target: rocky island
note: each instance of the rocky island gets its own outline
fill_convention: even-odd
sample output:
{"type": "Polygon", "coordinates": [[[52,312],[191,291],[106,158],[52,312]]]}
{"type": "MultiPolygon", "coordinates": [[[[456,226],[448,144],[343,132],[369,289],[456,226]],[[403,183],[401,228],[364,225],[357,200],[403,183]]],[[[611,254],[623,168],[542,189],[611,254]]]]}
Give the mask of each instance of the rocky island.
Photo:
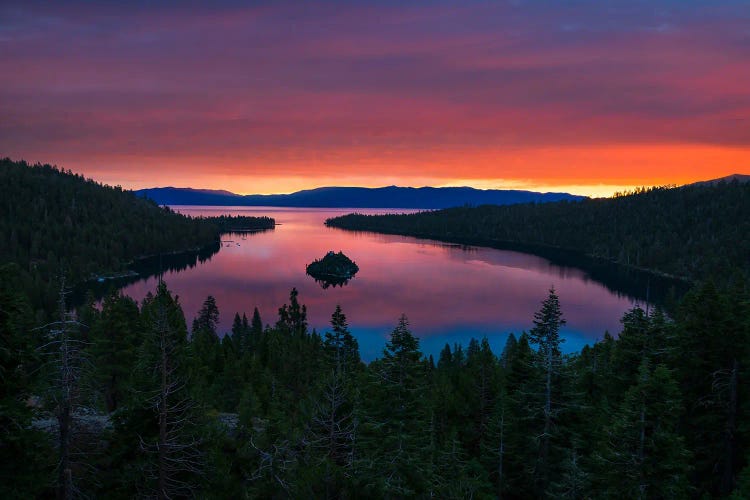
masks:
{"type": "Polygon", "coordinates": [[[311,276],[325,288],[332,286],[344,286],[358,272],[359,268],[356,263],[341,252],[336,253],[330,250],[322,259],[318,259],[307,265],[306,270],[307,274],[311,276]]]}

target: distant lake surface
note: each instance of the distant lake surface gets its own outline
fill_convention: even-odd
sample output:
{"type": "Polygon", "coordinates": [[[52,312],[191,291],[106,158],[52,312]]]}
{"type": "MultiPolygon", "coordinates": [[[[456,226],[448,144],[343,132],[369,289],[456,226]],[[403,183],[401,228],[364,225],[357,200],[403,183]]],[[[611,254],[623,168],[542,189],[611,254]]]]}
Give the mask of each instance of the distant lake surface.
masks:
{"type": "MultiPolygon", "coordinates": [[[[468,345],[469,339],[487,337],[495,353],[500,354],[510,331],[518,334],[533,327],[533,316],[552,285],[557,291],[567,323],[563,330],[565,352],[572,352],[601,338],[606,330],[614,334],[620,331],[620,319],[624,312],[635,305],[636,299],[615,291],[594,280],[583,270],[557,265],[542,257],[511,251],[461,246],[409,237],[352,232],[323,226],[326,218],[356,211],[362,213],[401,213],[409,210],[320,209],[265,207],[200,207],[174,206],[175,210],[188,215],[265,215],[276,218],[276,230],[243,235],[224,235],[221,249],[207,260],[191,268],[164,273],[164,278],[170,289],[178,295],[189,325],[208,294],[215,296],[220,312],[220,333],[230,332],[235,311],[250,317],[257,306],[264,324],[275,324],[279,307],[288,302],[290,289],[297,287],[301,304],[306,304],[309,325],[321,334],[328,329],[330,318],[337,304],[341,305],[353,333],[358,339],[362,356],[367,361],[380,357],[386,341],[402,313],[406,314],[425,354],[436,356],[446,343],[468,345]],[[346,286],[324,289],[305,273],[306,265],[330,251],[342,251],[357,263],[360,270],[346,286]]],[[[157,278],[153,276],[126,286],[122,291],[139,301],[157,286],[157,278]]]]}

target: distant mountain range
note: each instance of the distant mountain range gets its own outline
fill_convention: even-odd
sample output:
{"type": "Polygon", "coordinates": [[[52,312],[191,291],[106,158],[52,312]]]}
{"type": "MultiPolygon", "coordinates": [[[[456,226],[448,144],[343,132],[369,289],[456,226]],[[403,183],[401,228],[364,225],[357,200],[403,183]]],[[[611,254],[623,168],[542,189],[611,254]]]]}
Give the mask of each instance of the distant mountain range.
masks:
{"type": "Polygon", "coordinates": [[[518,190],[484,190],[467,187],[424,187],[420,188],[390,186],[378,188],[348,187],[325,187],[286,194],[260,195],[240,195],[225,191],[185,188],[165,187],[136,190],[138,196],[150,198],[160,205],[207,205],[230,206],[276,206],[299,207],[361,208],[414,208],[435,209],[469,205],[506,205],[531,202],[551,202],[563,200],[580,200],[586,197],[562,193],[546,193],[518,190]]]}

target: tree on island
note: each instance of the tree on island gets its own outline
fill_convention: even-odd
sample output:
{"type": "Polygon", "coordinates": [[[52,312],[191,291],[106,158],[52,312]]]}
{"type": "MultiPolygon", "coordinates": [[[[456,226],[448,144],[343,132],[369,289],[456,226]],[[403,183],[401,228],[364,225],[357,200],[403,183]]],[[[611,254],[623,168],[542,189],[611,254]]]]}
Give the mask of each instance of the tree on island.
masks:
{"type": "Polygon", "coordinates": [[[330,286],[344,286],[359,270],[357,264],[340,251],[337,253],[330,251],[321,259],[317,259],[311,263],[306,268],[307,274],[313,277],[324,289],[330,286]]]}

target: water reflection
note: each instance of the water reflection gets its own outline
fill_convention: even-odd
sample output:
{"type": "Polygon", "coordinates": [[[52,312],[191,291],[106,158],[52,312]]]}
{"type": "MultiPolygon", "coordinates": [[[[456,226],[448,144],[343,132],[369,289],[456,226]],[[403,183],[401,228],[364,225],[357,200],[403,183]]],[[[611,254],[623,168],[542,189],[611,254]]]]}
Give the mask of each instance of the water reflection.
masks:
{"type": "MultiPolygon", "coordinates": [[[[215,296],[221,313],[220,330],[228,332],[235,312],[251,313],[257,305],[264,323],[276,322],[278,308],[287,301],[292,286],[299,290],[301,302],[307,305],[309,324],[320,332],[325,331],[336,305],[340,304],[360,345],[364,359],[370,360],[380,355],[386,339],[402,312],[408,315],[413,330],[421,339],[424,352],[436,355],[446,342],[467,344],[470,338],[487,336],[494,351],[500,352],[508,333],[531,329],[534,313],[552,285],[557,291],[568,323],[563,333],[567,340],[563,346],[566,351],[574,351],[602,336],[605,331],[619,332],[622,313],[641,300],[636,294],[615,291],[586,272],[543,257],[511,251],[447,244],[405,237],[352,232],[324,227],[325,218],[352,211],[335,209],[288,209],[253,207],[174,207],[179,211],[193,215],[217,215],[223,213],[246,215],[267,215],[275,218],[278,224],[275,230],[233,238],[214,255],[182,268],[166,271],[164,278],[171,289],[179,296],[189,323],[208,294],[215,296]],[[342,251],[359,265],[357,277],[346,286],[322,288],[305,274],[306,264],[330,250],[342,251]]],[[[139,300],[157,286],[154,276],[127,285],[123,292],[139,300]]]]}
{"type": "Polygon", "coordinates": [[[351,278],[346,278],[330,276],[322,277],[316,277],[312,275],[308,272],[307,274],[317,283],[318,283],[323,290],[327,289],[331,287],[335,288],[336,286],[342,287],[346,285],[350,282],[351,278]]]}

